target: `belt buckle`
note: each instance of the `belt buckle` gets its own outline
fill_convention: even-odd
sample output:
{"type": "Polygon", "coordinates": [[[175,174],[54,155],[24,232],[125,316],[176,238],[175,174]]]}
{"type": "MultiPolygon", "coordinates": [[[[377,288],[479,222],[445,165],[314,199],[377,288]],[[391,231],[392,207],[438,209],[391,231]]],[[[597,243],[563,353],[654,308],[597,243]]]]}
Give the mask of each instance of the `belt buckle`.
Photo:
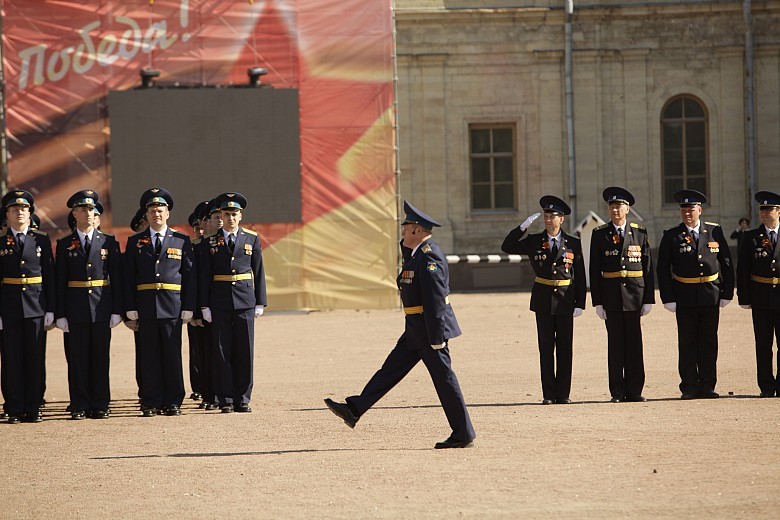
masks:
{"type": "Polygon", "coordinates": [[[87,280],[86,282],[85,280],[85,287],[89,288],[92,287],[92,282],[91,280],[87,280]]]}
{"type": "Polygon", "coordinates": [[[780,284],[780,278],[773,277],[772,280],[773,285],[775,285],[780,284]]]}
{"type": "Polygon", "coordinates": [[[23,277],[21,279],[20,277],[20,282],[23,286],[24,285],[28,284],[27,278],[23,277]]]}
{"type": "Polygon", "coordinates": [[[628,271],[626,270],[621,270],[620,272],[621,278],[626,278],[628,275],[628,271]]]}
{"type": "Polygon", "coordinates": [[[237,275],[233,274],[231,275],[230,275],[232,283],[233,282],[237,281],[237,275]]]}
{"type": "Polygon", "coordinates": [[[705,283],[707,282],[709,277],[707,276],[702,276],[700,277],[699,278],[699,283],[705,283]]]}
{"type": "Polygon", "coordinates": [[[155,285],[157,290],[158,290],[162,289],[163,285],[164,284],[160,282],[156,282],[155,285]]]}

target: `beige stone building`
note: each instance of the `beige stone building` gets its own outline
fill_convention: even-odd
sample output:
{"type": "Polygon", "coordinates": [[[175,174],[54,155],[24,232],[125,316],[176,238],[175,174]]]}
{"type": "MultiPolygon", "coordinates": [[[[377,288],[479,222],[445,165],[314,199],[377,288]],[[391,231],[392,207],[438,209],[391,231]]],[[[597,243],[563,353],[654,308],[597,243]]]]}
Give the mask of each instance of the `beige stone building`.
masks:
{"type": "Polygon", "coordinates": [[[396,0],[401,194],[447,224],[436,238],[451,253],[498,253],[505,234],[538,208],[541,194],[556,194],[574,203],[579,221],[591,210],[607,218],[600,192],[608,185],[624,185],[637,196],[636,212],[642,217],[656,246],[664,229],[681,221],[671,196],[678,188],[691,187],[705,192],[711,201],[704,209],[705,220],[720,222],[728,236],[742,216],[751,216],[751,162],[754,166],[752,189],[780,191],[780,0],[752,1],[752,38],[749,39],[742,1],[696,1],[574,0],[573,14],[568,18],[561,0],[396,0]],[[571,23],[573,126],[576,181],[572,182],[567,128],[565,47],[567,18],[571,23]],[[748,122],[748,60],[753,53],[754,106],[753,131],[748,122]],[[754,136],[754,161],[750,160],[751,131],[754,136]]]}

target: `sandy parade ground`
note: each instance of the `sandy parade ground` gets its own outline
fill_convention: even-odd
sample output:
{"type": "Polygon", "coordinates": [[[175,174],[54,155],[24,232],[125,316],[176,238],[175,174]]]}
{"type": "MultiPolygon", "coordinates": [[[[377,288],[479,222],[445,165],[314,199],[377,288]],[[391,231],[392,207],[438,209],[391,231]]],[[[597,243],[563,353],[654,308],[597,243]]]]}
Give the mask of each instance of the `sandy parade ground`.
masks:
{"type": "Polygon", "coordinates": [[[474,449],[433,450],[434,443],[448,437],[448,425],[422,363],[351,430],[323,406],[323,397],[338,399],[359,392],[386,356],[404,327],[400,310],[274,313],[272,309],[256,323],[255,382],[251,415],[199,410],[196,402],[186,399],[182,417],[140,418],[136,398],[132,333],[122,325],[113,331],[111,375],[113,416],[108,420],[67,421],[68,394],[61,332],[49,333],[47,404],[43,424],[0,425],[0,518],[382,518],[386,519],[465,518],[775,518],[780,504],[777,477],[780,458],[780,398],[758,400],[750,313],[733,303],[721,312],[718,392],[723,396],[716,400],[679,401],[675,317],[657,304],[644,321],[647,403],[609,403],[605,328],[591,307],[575,323],[572,405],[542,406],[534,316],[529,310],[529,293],[454,294],[450,298],[465,335],[451,342],[452,356],[478,435],[474,449]]]}

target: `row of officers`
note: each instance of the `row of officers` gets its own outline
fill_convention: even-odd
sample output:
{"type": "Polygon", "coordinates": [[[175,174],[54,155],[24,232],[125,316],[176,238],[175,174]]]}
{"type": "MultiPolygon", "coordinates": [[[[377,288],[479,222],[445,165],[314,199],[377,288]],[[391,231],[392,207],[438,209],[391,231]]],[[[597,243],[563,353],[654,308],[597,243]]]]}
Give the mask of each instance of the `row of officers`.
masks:
{"type": "MultiPolygon", "coordinates": [[[[755,195],[762,225],[745,233],[739,248],[736,276],[728,244],[719,224],[701,220],[702,206],[707,200],[705,194],[689,189],[678,191],[674,197],[680,207],[681,224],[664,231],[658,250],[657,266],[655,270],[646,228],[627,219],[636,198],[623,187],[609,187],[602,192],[609,209],[610,222],[593,230],[590,244],[589,273],[592,303],[599,318],[605,321],[607,336],[609,387],[612,402],[645,401],[642,391],[645,383],[641,318],[650,312],[654,303],[656,281],[664,308],[676,314],[681,399],[716,398],[719,312],[732,301],[736,284],[739,306],[752,311],[758,382],[761,397],[780,396],[780,381],[773,365],[773,337],[780,332],[780,248],[776,247],[780,216],[780,195],[763,190],[755,195]]],[[[583,313],[586,300],[586,276],[580,239],[564,232],[560,227],[571,210],[564,201],[554,196],[541,197],[545,231],[528,235],[528,228],[542,213],[532,215],[507,235],[502,246],[504,253],[529,255],[535,275],[530,306],[536,317],[544,404],[570,404],[572,357],[573,319],[583,313]]]]}
{"type": "Polygon", "coordinates": [[[181,351],[182,325],[188,324],[194,397],[203,399],[202,406],[227,412],[249,412],[253,384],[254,320],[262,315],[267,302],[265,278],[260,241],[256,233],[239,225],[248,200],[239,193],[227,193],[199,204],[189,221],[196,231],[195,239],[166,225],[175,201],[167,190],[155,187],[144,192],[131,226],[136,233],[128,238],[123,254],[115,237],[99,230],[99,215],[103,209],[95,190],[79,190],[67,202],[72,233],[57,240],[55,256],[48,236],[34,227],[34,197],[25,190],[13,190],[1,198],[7,227],[0,240],[0,351],[3,412],[9,423],[40,422],[45,380],[44,360],[46,331],[56,326],[64,332],[72,420],[110,417],[109,352],[111,329],[124,321],[136,334],[136,372],[142,416],[178,415],[185,395],[181,351]]]}

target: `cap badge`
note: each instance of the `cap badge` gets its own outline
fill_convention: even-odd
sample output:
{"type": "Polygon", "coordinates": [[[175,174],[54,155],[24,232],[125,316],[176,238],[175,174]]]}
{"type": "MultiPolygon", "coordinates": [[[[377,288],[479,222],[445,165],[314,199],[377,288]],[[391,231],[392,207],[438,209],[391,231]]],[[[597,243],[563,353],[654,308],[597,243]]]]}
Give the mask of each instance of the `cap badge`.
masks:
{"type": "Polygon", "coordinates": [[[160,191],[160,189],[159,188],[155,188],[150,190],[152,193],[156,193],[160,191]]]}
{"type": "Polygon", "coordinates": [[[19,196],[23,195],[24,192],[22,191],[17,191],[16,190],[15,195],[19,196]]]}
{"type": "Polygon", "coordinates": [[[231,197],[231,198],[235,196],[235,193],[230,193],[226,194],[227,197],[231,197]]]}

